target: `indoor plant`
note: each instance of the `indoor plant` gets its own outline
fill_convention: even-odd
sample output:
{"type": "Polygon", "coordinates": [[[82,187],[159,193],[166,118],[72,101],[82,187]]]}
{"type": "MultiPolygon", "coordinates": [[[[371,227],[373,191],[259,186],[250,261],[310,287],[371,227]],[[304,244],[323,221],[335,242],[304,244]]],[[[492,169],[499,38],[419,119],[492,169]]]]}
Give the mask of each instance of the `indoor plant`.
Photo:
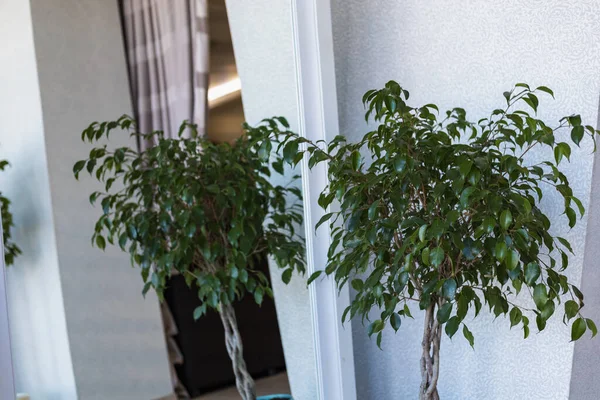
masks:
{"type": "MultiPolygon", "coordinates": [[[[496,316],[508,314],[511,326],[520,325],[526,339],[530,331],[530,317],[541,332],[558,306],[564,305],[564,323],[573,319],[572,339],[577,340],[589,329],[594,336],[598,332],[593,321],[582,316],[583,295],[562,273],[569,265],[570,244],[565,238],[553,236],[550,231],[551,222],[538,206],[545,190],[557,190],[563,198],[565,220],[571,228],[577,223],[577,213],[583,216],[584,208],[573,192],[559,165],[570,159],[571,146],[560,140],[565,129],[577,147],[585,137],[590,137],[595,146],[596,129],[582,124],[579,114],[563,117],[554,129],[536,117],[539,93],[554,95],[546,86],[531,89],[527,84],[518,84],[511,92],[505,92],[506,106],[476,123],[468,122],[464,109],[454,108],[438,119],[438,107],[432,104],[414,108],[407,105],[409,93],[391,80],[380,90],[370,90],[362,97],[367,110],[366,119],[373,117],[379,126],[356,143],[349,143],[340,135],[324,147],[289,133],[284,142],[284,157],[294,165],[305,155],[309,157],[309,167],[321,162],[328,162],[329,184],[319,198],[319,204],[327,210],[335,200],[335,209],[325,214],[316,227],[326,222],[331,225],[332,238],[325,273],[334,277],[340,287],[349,281],[356,294],[341,319],[358,315],[369,320],[373,308],[381,311],[368,325],[368,334],[376,336],[379,346],[386,324],[398,331],[403,318],[411,317],[410,303],[414,301],[424,313],[425,324],[422,343],[420,399],[438,399],[439,350],[442,331],[452,338],[459,329],[473,347],[474,337],[464,321],[469,311],[477,317],[485,303],[496,316]],[[553,152],[553,159],[533,162],[524,156],[534,147],[548,146],[553,152]],[[521,110],[519,106],[531,108],[534,114],[521,110]]],[[[322,270],[309,277],[309,282],[317,278],[322,270]]]]}
{"type": "Polygon", "coordinates": [[[84,168],[104,185],[104,190],[90,194],[90,203],[100,201],[103,212],[96,224],[91,242],[103,250],[107,243],[116,245],[130,254],[132,264],[139,266],[144,283],[143,294],[153,288],[160,298],[173,270],[183,273],[189,286],[196,285],[202,305],[193,312],[196,320],[212,308],[220,314],[225,330],[227,351],[232,360],[238,390],[244,400],[255,399],[254,383],[247,371],[243,358],[242,347],[232,303],[247,293],[260,305],[264,296],[272,296],[267,277],[253,268],[254,257],[260,253],[268,253],[283,270],[282,279],[288,283],[294,270],[304,272],[303,241],[294,230],[302,221],[301,193],[298,188],[273,185],[269,179],[271,171],[269,163],[276,172],[283,173],[283,159],[271,155],[271,149],[278,142],[279,126],[288,127],[284,118],[271,119],[254,128],[245,125],[245,134],[234,144],[216,144],[198,136],[194,124],[182,123],[178,139],[166,138],[162,132],[138,133],[131,118],[125,115],[116,121],[93,123],[82,132],[82,140],[93,143],[109,137],[110,130],[119,129],[128,131],[139,140],[153,140],[157,145],[141,152],[125,146],[111,150],[105,144],[92,149],[88,158],[77,162],[73,169],[76,179],[84,168]]]}
{"type": "MultiPolygon", "coordinates": [[[[11,228],[14,226],[12,213],[10,211],[10,200],[7,198],[0,191],[0,207],[2,223],[2,228],[4,251],[5,266],[13,265],[15,259],[21,252],[20,248],[11,240],[11,228]]],[[[0,160],[0,171],[4,171],[7,166],[9,166],[9,162],[5,160],[0,160]]]]}

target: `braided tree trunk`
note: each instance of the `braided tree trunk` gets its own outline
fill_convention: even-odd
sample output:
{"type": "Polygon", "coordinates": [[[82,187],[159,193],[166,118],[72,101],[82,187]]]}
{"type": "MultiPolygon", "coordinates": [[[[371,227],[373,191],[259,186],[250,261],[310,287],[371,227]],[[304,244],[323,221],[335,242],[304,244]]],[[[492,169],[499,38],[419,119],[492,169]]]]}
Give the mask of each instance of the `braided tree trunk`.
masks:
{"type": "Polygon", "coordinates": [[[441,327],[435,316],[436,302],[433,298],[431,304],[426,311],[422,344],[422,355],[420,365],[422,380],[419,395],[419,400],[439,400],[440,398],[437,389],[437,385],[439,373],[439,366],[440,360],[439,355],[441,336],[442,332],[441,327]]]}
{"type": "Polygon", "coordinates": [[[227,351],[232,361],[233,370],[235,375],[237,389],[241,396],[242,400],[256,400],[255,386],[254,382],[247,370],[245,362],[243,358],[243,348],[241,339],[237,325],[237,321],[235,316],[235,312],[231,304],[225,304],[221,303],[219,312],[225,331],[225,339],[227,351]]]}

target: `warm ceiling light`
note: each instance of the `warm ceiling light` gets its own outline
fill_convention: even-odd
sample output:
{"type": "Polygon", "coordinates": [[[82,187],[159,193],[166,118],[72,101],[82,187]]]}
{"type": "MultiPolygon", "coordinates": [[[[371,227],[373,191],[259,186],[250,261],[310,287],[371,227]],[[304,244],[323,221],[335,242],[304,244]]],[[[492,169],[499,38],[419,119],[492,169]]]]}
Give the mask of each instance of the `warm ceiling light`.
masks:
{"type": "Polygon", "coordinates": [[[209,88],[207,96],[210,107],[219,103],[227,97],[234,94],[237,96],[241,89],[241,81],[239,77],[233,79],[226,82],[209,88]]]}

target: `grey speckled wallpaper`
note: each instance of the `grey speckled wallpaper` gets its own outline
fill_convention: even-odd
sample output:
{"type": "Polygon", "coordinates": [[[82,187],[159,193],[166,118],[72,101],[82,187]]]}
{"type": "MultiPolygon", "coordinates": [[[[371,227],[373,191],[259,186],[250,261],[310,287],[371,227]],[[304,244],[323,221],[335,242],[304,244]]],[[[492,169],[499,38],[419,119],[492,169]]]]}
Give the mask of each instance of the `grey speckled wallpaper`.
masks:
{"type": "MultiPolygon", "coordinates": [[[[410,91],[413,104],[436,103],[444,108],[463,106],[472,120],[476,120],[503,103],[502,92],[518,82],[550,86],[555,92],[557,100],[543,99],[541,116],[553,120],[574,112],[580,113],[586,122],[596,124],[600,83],[600,4],[593,0],[558,1],[554,0],[461,1],[333,0],[333,27],[341,132],[354,139],[368,130],[364,122],[361,96],[368,89],[380,87],[393,78],[410,91]]],[[[453,341],[443,339],[440,395],[444,400],[487,399],[518,399],[555,400],[568,398],[574,345],[569,343],[569,329],[558,321],[541,334],[534,333],[525,342],[519,329],[509,330],[508,320],[486,317],[469,324],[475,335],[475,352],[458,334],[453,341]]],[[[418,319],[405,324],[397,334],[388,330],[384,336],[382,353],[368,337],[358,321],[353,324],[358,397],[362,400],[397,399],[416,399],[419,380],[418,363],[422,321],[418,319]]],[[[554,231],[572,240],[576,256],[571,259],[570,277],[577,283],[581,277],[587,220],[569,232],[565,219],[559,215],[560,198],[549,191],[543,202],[544,211],[552,218],[554,231]]],[[[589,142],[574,152],[567,171],[577,196],[589,204],[593,159],[589,142]]],[[[545,154],[531,154],[531,161],[545,154]]]]}

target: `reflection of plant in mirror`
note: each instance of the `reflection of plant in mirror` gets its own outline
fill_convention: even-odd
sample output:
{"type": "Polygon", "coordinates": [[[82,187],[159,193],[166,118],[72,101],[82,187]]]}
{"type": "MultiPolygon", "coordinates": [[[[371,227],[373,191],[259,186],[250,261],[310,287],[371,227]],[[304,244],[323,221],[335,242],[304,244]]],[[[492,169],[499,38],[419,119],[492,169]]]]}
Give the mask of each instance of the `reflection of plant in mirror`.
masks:
{"type": "MultiPolygon", "coordinates": [[[[4,252],[5,266],[13,265],[15,257],[21,254],[21,250],[11,239],[11,228],[14,226],[12,213],[10,211],[10,200],[7,198],[0,192],[0,207],[2,222],[4,252]]],[[[0,160],[0,171],[4,171],[9,164],[7,160],[0,160]]]]}
{"type": "MultiPolygon", "coordinates": [[[[593,321],[582,316],[583,295],[562,272],[569,266],[570,243],[566,239],[551,235],[551,221],[538,207],[546,189],[557,191],[564,200],[564,213],[571,229],[577,222],[577,212],[581,217],[585,210],[558,166],[571,158],[571,148],[558,132],[569,129],[572,143],[578,146],[586,136],[595,144],[596,129],[584,126],[579,115],[562,118],[554,128],[537,118],[538,93],[554,94],[543,86],[533,90],[526,84],[517,84],[512,91],[504,93],[506,108],[494,110],[489,118],[473,123],[467,121],[465,111],[459,107],[448,112],[438,121],[438,107],[432,104],[414,108],[405,104],[410,94],[391,80],[382,90],[370,90],[363,97],[364,105],[380,126],[356,143],[349,143],[339,135],[323,149],[312,143],[305,144],[310,166],[327,160],[329,171],[329,184],[318,202],[325,209],[337,199],[340,209],[326,214],[317,225],[328,222],[332,230],[332,241],[325,270],[341,286],[349,282],[357,293],[342,319],[358,315],[368,318],[373,307],[382,311],[368,326],[368,336],[375,335],[380,347],[383,328],[388,325],[397,331],[405,317],[411,317],[409,302],[417,303],[425,318],[420,365],[422,381],[419,393],[420,399],[438,399],[439,352],[442,330],[451,338],[460,330],[472,347],[475,339],[464,320],[469,311],[477,318],[485,302],[495,316],[508,315],[511,327],[521,325],[525,339],[530,334],[530,317],[541,332],[560,303],[564,306],[564,323],[573,320],[571,338],[576,341],[588,330],[594,335],[598,332],[593,321]],[[524,156],[532,149],[543,145],[553,150],[554,159],[535,163],[524,156]],[[516,109],[518,105],[529,106],[535,114],[516,109]]],[[[306,139],[289,136],[283,154],[289,163],[298,163],[304,151],[297,148],[306,139]]],[[[310,282],[320,276],[318,272],[309,277],[310,282]]]]}
{"type": "Polygon", "coordinates": [[[116,245],[130,254],[132,264],[140,266],[144,284],[143,293],[153,288],[161,299],[166,284],[173,271],[183,274],[188,285],[197,287],[201,305],[193,312],[195,320],[211,309],[219,312],[225,329],[227,350],[232,360],[238,390],[244,400],[255,399],[254,383],[243,361],[242,346],[232,303],[248,292],[260,306],[265,296],[273,296],[267,277],[253,266],[257,255],[269,253],[283,270],[282,280],[288,283],[294,270],[304,272],[303,241],[294,230],[302,221],[301,191],[297,188],[273,185],[269,180],[270,172],[269,161],[276,172],[283,173],[283,159],[271,155],[272,146],[278,144],[279,126],[288,127],[284,118],[268,120],[254,128],[245,125],[246,134],[234,144],[215,144],[204,138],[197,137],[195,126],[185,123],[181,126],[179,139],[166,138],[162,132],[136,133],[134,122],[126,115],[116,121],[91,124],[82,134],[83,141],[94,142],[108,137],[111,130],[119,128],[131,131],[140,140],[154,139],[157,145],[139,153],[126,146],[111,151],[105,145],[91,149],[88,159],[79,161],[74,166],[75,178],[84,168],[104,184],[104,191],[91,193],[90,202],[100,201],[103,212],[96,225],[92,240],[97,247],[104,249],[107,243],[116,245]],[[186,130],[191,133],[191,138],[181,137],[186,130]]]}

